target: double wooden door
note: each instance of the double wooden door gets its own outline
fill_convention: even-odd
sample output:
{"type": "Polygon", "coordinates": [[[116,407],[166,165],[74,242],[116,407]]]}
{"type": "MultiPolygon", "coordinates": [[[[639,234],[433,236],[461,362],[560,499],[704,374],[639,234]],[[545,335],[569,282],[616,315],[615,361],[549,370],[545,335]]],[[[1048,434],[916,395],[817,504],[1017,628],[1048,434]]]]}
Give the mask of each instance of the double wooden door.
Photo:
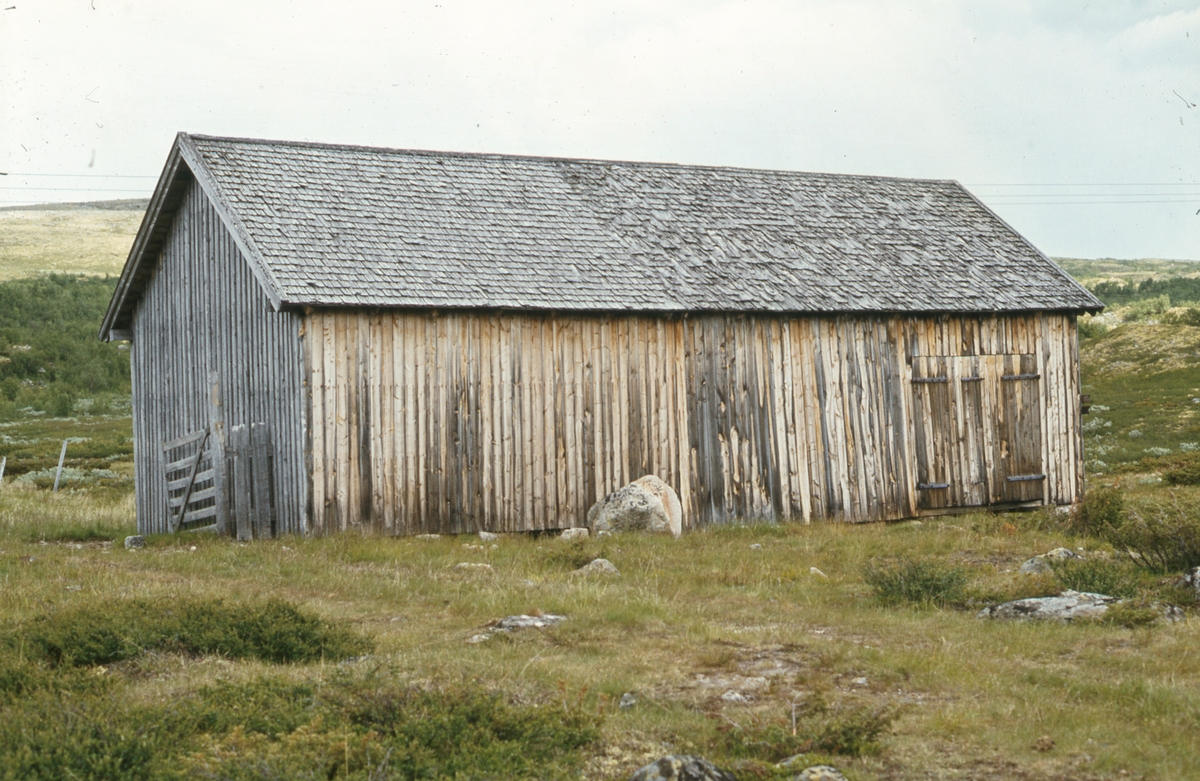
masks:
{"type": "Polygon", "coordinates": [[[918,508],[928,510],[1043,500],[1044,488],[1041,381],[1036,355],[924,356],[912,359],[912,417],[916,455],[918,508]]]}

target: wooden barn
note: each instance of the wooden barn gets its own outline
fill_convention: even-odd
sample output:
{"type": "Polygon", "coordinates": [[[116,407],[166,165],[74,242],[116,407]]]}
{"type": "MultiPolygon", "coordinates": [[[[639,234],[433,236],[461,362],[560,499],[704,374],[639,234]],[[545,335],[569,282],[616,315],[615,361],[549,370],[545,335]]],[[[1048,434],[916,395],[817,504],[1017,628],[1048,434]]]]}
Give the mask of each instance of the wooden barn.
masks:
{"type": "Polygon", "coordinates": [[[871,521],[975,507],[1077,502],[1083,490],[1076,316],[1102,304],[956,182],[655,164],[413,151],[178,135],[102,325],[101,338],[131,343],[138,528],[146,533],[213,526],[243,538],[356,529],[393,534],[537,530],[582,526],[593,502],[643,474],[656,474],[678,491],[688,526],[738,519],[871,521]]]}

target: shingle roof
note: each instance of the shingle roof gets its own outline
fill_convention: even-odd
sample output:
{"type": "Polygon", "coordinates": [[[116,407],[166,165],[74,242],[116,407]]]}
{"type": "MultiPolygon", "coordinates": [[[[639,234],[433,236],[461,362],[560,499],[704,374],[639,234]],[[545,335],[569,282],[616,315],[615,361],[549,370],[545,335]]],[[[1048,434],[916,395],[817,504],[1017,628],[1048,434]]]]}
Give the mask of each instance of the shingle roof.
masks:
{"type": "Polygon", "coordinates": [[[812,312],[850,311],[931,312],[1097,309],[1102,304],[955,181],[921,180],[695,166],[412,151],[179,135],[185,159],[235,226],[280,304],[315,305],[532,308],[566,310],[714,310],[812,312]]]}

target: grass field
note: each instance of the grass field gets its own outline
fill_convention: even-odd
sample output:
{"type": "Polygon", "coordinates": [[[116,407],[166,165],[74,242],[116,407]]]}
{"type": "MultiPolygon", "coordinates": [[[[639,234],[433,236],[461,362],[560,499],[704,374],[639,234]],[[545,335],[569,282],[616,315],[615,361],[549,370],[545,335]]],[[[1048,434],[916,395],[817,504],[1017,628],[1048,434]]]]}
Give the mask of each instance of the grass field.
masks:
{"type": "MultiPolygon", "coordinates": [[[[1129,629],[1105,624],[1036,626],[982,622],[973,615],[983,603],[1058,590],[1052,581],[1013,572],[1022,560],[1062,544],[1112,554],[1103,544],[1035,527],[1053,525],[1046,515],[977,516],[890,525],[753,526],[712,529],[679,539],[625,536],[580,543],[524,536],[502,537],[493,547],[474,538],[378,539],[349,536],[236,545],[209,537],[159,537],[139,552],[101,544],[96,538],[131,531],[129,501],[11,489],[0,491],[1,618],[12,632],[71,609],[102,612],[133,596],[167,605],[200,595],[235,602],[279,596],[371,640],[370,658],[348,664],[336,659],[289,665],[160,651],[91,670],[117,688],[105,695],[148,711],[195,698],[217,683],[260,686],[264,679],[332,686],[339,676],[367,676],[354,686],[480,687],[519,707],[584,713],[597,724],[598,734],[548,777],[626,778],[641,764],[669,752],[699,752],[751,778],[781,777],[769,764],[807,747],[810,762],[834,762],[852,779],[998,779],[1191,778],[1200,770],[1200,621],[1129,629]],[[885,604],[874,597],[863,579],[864,566],[903,556],[944,561],[965,573],[961,602],[945,608],[885,604]],[[560,626],[467,643],[495,619],[516,613],[567,615],[560,626]],[[881,736],[844,754],[805,745],[815,734],[870,735],[872,713],[884,721],[881,736]],[[569,572],[598,555],[620,568],[619,578],[573,578],[569,572]],[[459,562],[488,563],[491,572],[456,572],[459,562]],[[631,709],[616,705],[627,691],[638,699],[631,709]],[[800,709],[798,735],[792,736],[793,705],[800,709]]],[[[209,770],[236,766],[238,738],[231,725],[181,741],[173,761],[202,778],[197,757],[212,759],[209,770]],[[228,752],[214,760],[203,751],[215,741],[228,752]]],[[[1141,587],[1156,594],[1160,577],[1140,574],[1141,587]]],[[[314,775],[326,755],[307,746],[314,775]]]]}
{"type": "Polygon", "coordinates": [[[45,273],[69,273],[99,275],[118,275],[122,269],[145,210],[146,201],[116,201],[84,206],[74,204],[55,207],[35,208],[25,207],[0,209],[0,281],[45,273]]]}

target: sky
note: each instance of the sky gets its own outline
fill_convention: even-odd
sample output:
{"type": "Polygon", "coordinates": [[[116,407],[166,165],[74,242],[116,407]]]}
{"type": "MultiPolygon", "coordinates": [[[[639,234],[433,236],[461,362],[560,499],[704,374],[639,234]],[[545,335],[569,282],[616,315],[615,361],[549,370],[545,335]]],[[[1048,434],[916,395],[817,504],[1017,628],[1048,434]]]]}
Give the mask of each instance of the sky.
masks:
{"type": "Polygon", "coordinates": [[[0,205],[147,197],[177,132],[408,148],[666,162],[958,180],[1045,253],[1057,257],[1200,258],[1200,0],[938,2],[715,0],[615,2],[377,2],[293,0],[0,0],[0,174],[0,205]]]}

